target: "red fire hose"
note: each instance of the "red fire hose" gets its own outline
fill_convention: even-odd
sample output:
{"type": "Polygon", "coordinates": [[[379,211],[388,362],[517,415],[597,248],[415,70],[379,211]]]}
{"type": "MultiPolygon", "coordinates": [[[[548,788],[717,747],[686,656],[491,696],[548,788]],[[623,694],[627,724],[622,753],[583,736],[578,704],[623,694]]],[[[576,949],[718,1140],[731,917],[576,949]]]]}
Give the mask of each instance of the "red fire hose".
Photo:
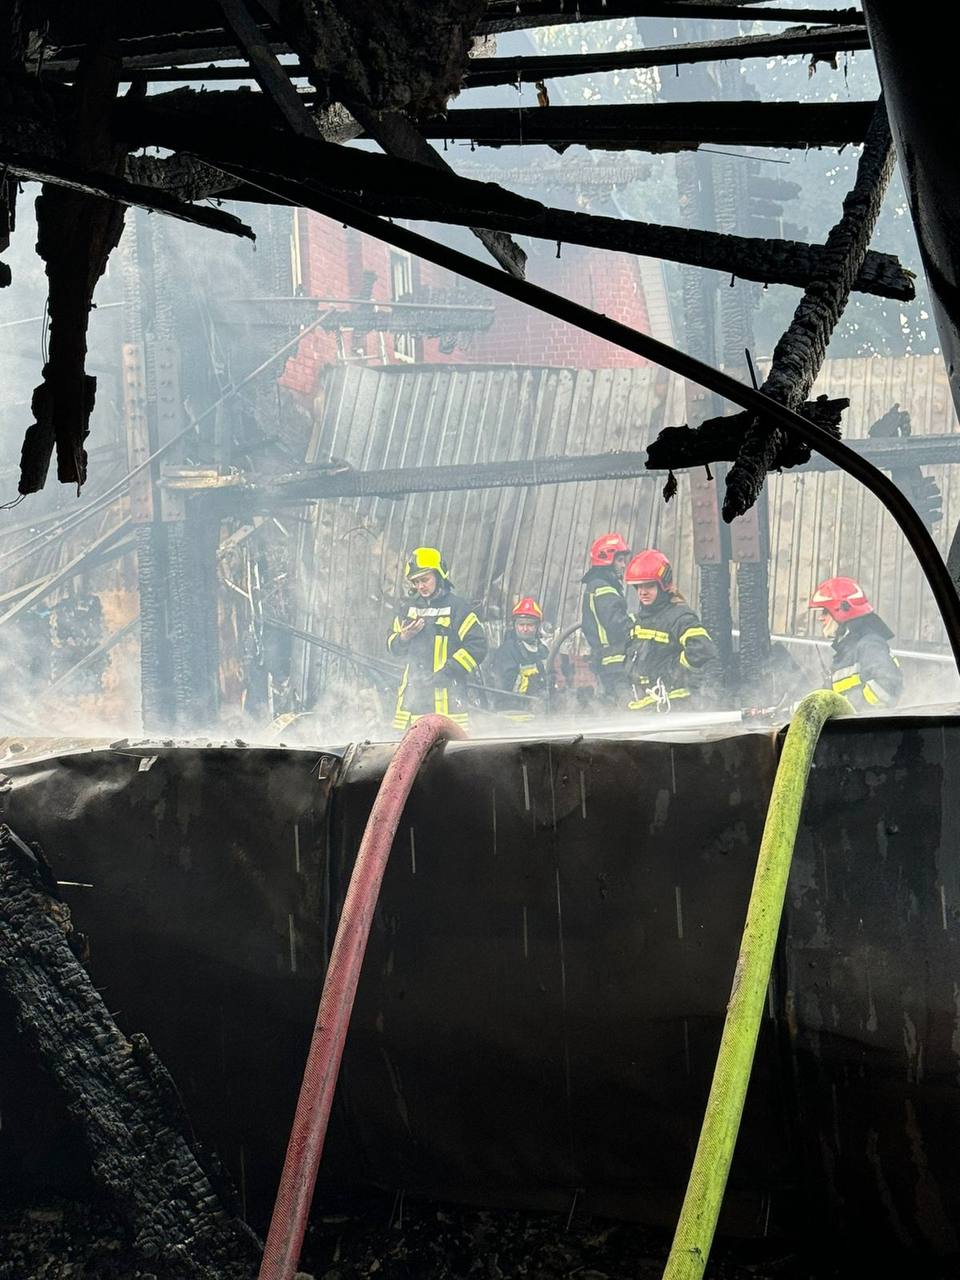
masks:
{"type": "Polygon", "coordinates": [[[292,1280],[296,1274],[344,1046],[368,938],[382,880],[404,805],[423,761],[433,745],[442,740],[466,738],[459,725],[441,715],[427,715],[410,728],[401,741],[385,773],[365,828],[342,910],[325,978],[280,1182],[259,1273],[259,1280],[292,1280]]]}

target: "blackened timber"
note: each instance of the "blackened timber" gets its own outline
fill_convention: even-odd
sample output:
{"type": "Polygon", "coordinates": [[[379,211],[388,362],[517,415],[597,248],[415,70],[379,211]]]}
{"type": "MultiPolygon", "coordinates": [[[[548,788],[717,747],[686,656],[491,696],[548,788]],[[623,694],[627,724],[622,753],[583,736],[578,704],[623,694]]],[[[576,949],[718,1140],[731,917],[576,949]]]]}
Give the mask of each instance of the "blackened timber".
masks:
{"type": "MultiPolygon", "coordinates": [[[[835,27],[799,26],[777,34],[764,34],[611,52],[538,56],[499,57],[475,61],[463,80],[464,88],[486,87],[624,70],[675,66],[729,59],[741,59],[864,50],[870,46],[864,25],[849,24],[835,27]]],[[[217,73],[226,78],[234,69],[216,68],[217,73]]],[[[178,73],[172,69],[164,74],[173,80],[178,73]]]]}
{"type": "Polygon", "coordinates": [[[803,22],[836,25],[863,22],[863,16],[859,9],[853,8],[831,10],[811,8],[788,9],[769,5],[753,5],[752,0],[743,0],[739,3],[717,3],[712,0],[582,0],[568,6],[553,0],[506,0],[488,5],[477,30],[482,33],[497,33],[543,26],[552,26],[620,18],[662,17],[680,19],[727,20],[745,22],[764,21],[803,22]]]}
{"type": "MultiPolygon", "coordinates": [[[[669,450],[657,440],[657,451],[624,451],[575,456],[552,456],[495,462],[372,470],[329,469],[318,467],[260,481],[251,477],[222,489],[191,489],[188,475],[164,480],[165,486],[192,494],[191,501],[218,504],[230,515],[273,512],[283,505],[348,498],[401,498],[414,493],[468,492],[506,488],[534,488],[564,484],[651,479],[660,482],[664,472],[732,459],[737,451],[747,413],[713,421],[723,424],[739,421],[739,430],[722,428],[717,432],[717,447],[713,449],[690,427],[671,428],[671,433],[686,433],[690,446],[688,453],[682,444],[669,450]]],[[[899,440],[859,439],[848,442],[853,452],[885,471],[898,471],[908,467],[960,465],[960,434],[945,433],[899,440]]],[[[839,416],[844,400],[809,406],[803,415],[812,422],[839,416]]],[[[816,453],[796,465],[795,471],[825,472],[838,470],[837,464],[816,453]]],[[[785,468],[795,464],[784,460],[785,468]]]]}
{"type": "MultiPolygon", "coordinates": [[[[224,27],[130,38],[119,41],[122,64],[126,70],[145,69],[172,64],[193,64],[203,62],[214,62],[238,57],[235,41],[224,27]]],[[[55,56],[43,62],[43,70],[70,70],[74,68],[82,51],[82,46],[64,46],[57,50],[55,56]]],[[[289,46],[284,42],[271,41],[270,48],[276,53],[289,53],[289,46]]]]}
{"type": "MultiPolygon", "coordinates": [[[[433,149],[414,125],[402,114],[395,112],[376,113],[358,104],[351,103],[349,107],[368,135],[376,140],[386,154],[450,174],[454,172],[446,160],[433,149]]],[[[470,228],[490,254],[505,270],[522,279],[525,272],[526,254],[503,229],[489,228],[484,224],[470,228]]]]}
{"type": "MultiPolygon", "coordinates": [[[[819,269],[824,247],[791,240],[763,239],[642,222],[539,206],[537,213],[520,219],[488,212],[486,226],[546,240],[669,260],[764,284],[785,284],[804,288],[819,269]]],[[[856,291],[908,301],[915,297],[914,276],[892,255],[869,250],[854,284],[856,291]]],[[[386,197],[364,194],[363,208],[383,216],[466,225],[466,215],[448,206],[441,206],[400,192],[386,197]]],[[[254,188],[245,192],[235,190],[223,193],[229,198],[263,199],[254,188]]],[[[287,193],[295,200],[296,192],[292,186],[287,193]]]]}
{"type": "MultiPolygon", "coordinates": [[[[695,428],[688,425],[663,429],[647,448],[647,467],[652,471],[670,471],[733,461],[737,458],[743,443],[745,433],[755,419],[751,413],[743,412],[707,420],[695,428]]],[[[849,405],[849,400],[821,398],[801,406],[797,411],[807,420],[837,436],[842,413],[849,405]]],[[[794,467],[809,460],[810,450],[804,442],[793,436],[784,440],[771,468],[776,469],[794,467]]]]}
{"type": "Polygon", "coordinates": [[[871,102],[823,103],[729,101],[556,107],[457,109],[419,124],[425,138],[466,141],[487,146],[546,144],[556,149],[579,145],[597,149],[665,152],[698,148],[702,144],[787,148],[838,147],[864,141],[873,110],[871,102]]]}
{"type": "MultiPolygon", "coordinates": [[[[44,184],[36,202],[38,255],[44,260],[48,282],[49,353],[30,403],[35,420],[26,428],[21,454],[20,494],[30,494],[43,488],[55,447],[59,481],[80,487],[86,479],[87,456],[84,446],[96,395],[96,378],[86,373],[87,328],[94,290],[123,231],[124,207],[113,201],[88,197],[58,185],[44,184]]],[[[125,150],[118,146],[109,129],[109,112],[119,86],[119,54],[107,28],[107,15],[94,18],[91,42],[81,59],[77,85],[69,95],[73,113],[65,124],[65,160],[81,168],[90,167],[120,177],[125,163],[125,150]]]]}
{"type": "Polygon", "coordinates": [[[5,167],[19,178],[65,188],[85,195],[164,214],[206,228],[255,240],[252,229],[235,216],[223,210],[204,206],[196,206],[182,200],[170,191],[157,186],[147,185],[78,165],[63,159],[39,155],[28,155],[0,148],[0,156],[5,167]]]}
{"type": "Polygon", "coordinates": [[[267,124],[262,112],[262,98],[250,114],[239,114],[248,94],[197,93],[187,90],[137,102],[124,99],[116,104],[114,118],[118,134],[133,146],[157,145],[196,156],[216,168],[220,162],[261,174],[273,174],[298,180],[305,174],[316,174],[328,188],[350,192],[373,191],[384,194],[413,185],[426,196],[470,208],[473,216],[485,208],[511,211],[519,217],[536,212],[537,204],[491,183],[474,181],[387,156],[379,156],[333,144],[316,138],[299,137],[267,124]]]}
{"type": "MultiPolygon", "coordinates": [[[[464,88],[486,87],[624,70],[684,65],[727,59],[741,59],[859,51],[870,47],[865,27],[849,23],[843,26],[799,26],[777,34],[755,35],[613,52],[488,58],[474,60],[462,83],[464,88]]],[[[145,68],[141,59],[123,59],[124,71],[139,72],[148,82],[238,81],[255,78],[253,70],[238,66],[210,65],[151,65],[145,68]]],[[[44,63],[44,76],[69,81],[75,74],[75,67],[61,59],[44,63]]],[[[302,63],[284,64],[284,72],[291,77],[306,77],[308,71],[302,63]]],[[[198,51],[223,58],[234,54],[218,49],[198,51]]],[[[205,59],[190,57],[190,63],[200,63],[205,59]]],[[[278,46],[268,45],[275,53],[278,46]]]]}
{"type": "Polygon", "coordinates": [[[145,1267],[198,1280],[247,1280],[258,1260],[259,1244],[245,1224],[226,1210],[199,1160],[195,1142],[175,1084],[142,1033],[127,1038],[119,1029],[79,957],[84,944],[73,928],[68,908],[57,898],[53,872],[39,851],[3,824],[0,828],[0,993],[15,1012],[20,1041],[50,1080],[82,1138],[94,1180],[119,1211],[145,1267]]]}
{"type": "MultiPolygon", "coordinates": [[[[761,390],[768,396],[791,409],[806,400],[824,360],[829,339],[847,303],[852,284],[862,266],[895,161],[889,124],[882,97],[876,106],[867,141],[860,158],[853,187],[844,200],[842,217],[829,233],[816,274],[806,288],[789,327],[775,347],[769,372],[761,390]]],[[[758,498],[767,474],[785,447],[786,432],[759,419],[747,429],[737,460],[727,474],[723,516],[728,522],[747,511],[758,498]]]]}

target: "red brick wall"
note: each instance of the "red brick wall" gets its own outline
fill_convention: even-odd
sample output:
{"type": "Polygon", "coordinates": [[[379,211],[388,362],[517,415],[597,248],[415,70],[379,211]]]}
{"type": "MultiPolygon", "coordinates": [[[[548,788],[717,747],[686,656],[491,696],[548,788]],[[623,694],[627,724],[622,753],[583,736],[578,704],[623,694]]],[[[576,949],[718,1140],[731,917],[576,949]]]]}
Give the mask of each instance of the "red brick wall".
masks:
{"type": "MultiPolygon", "coordinates": [[[[437,339],[422,339],[417,346],[417,360],[424,363],[509,363],[583,368],[630,367],[646,363],[640,358],[511,299],[495,298],[496,316],[489,332],[471,335],[468,347],[446,355],[440,352],[437,339]]],[[[531,253],[527,274],[531,280],[645,332],[651,331],[637,265],[630,256],[564,245],[559,260],[553,247],[537,245],[531,253]]],[[[390,247],[310,212],[299,212],[302,285],[307,296],[351,298],[362,296],[364,271],[374,272],[373,299],[390,301],[390,247]]],[[[337,359],[337,343],[334,334],[314,332],[302,341],[295,356],[288,360],[280,379],[282,385],[309,398],[314,393],[320,368],[337,359]]],[[[371,363],[380,363],[384,349],[389,363],[396,360],[392,335],[369,334],[358,340],[347,330],[343,339],[348,356],[366,355],[371,363]]],[[[429,263],[413,259],[414,289],[452,286],[457,282],[451,274],[429,263]]]]}

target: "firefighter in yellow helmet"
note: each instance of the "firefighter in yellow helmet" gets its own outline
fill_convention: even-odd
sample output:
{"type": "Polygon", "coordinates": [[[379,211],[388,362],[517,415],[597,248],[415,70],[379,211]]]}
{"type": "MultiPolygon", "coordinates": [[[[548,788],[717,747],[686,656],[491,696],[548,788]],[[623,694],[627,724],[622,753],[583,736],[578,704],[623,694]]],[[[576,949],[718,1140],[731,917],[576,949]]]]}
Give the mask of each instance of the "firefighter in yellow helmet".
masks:
{"type": "Polygon", "coordinates": [[[449,574],[439,549],[421,546],[412,552],[405,566],[405,577],[414,595],[413,602],[394,619],[387,643],[389,654],[406,661],[398,691],[393,727],[403,730],[425,714],[441,713],[464,726],[467,722],[466,684],[479,682],[479,668],[487,653],[487,638],[477,615],[469,603],[454,593],[449,574]]]}

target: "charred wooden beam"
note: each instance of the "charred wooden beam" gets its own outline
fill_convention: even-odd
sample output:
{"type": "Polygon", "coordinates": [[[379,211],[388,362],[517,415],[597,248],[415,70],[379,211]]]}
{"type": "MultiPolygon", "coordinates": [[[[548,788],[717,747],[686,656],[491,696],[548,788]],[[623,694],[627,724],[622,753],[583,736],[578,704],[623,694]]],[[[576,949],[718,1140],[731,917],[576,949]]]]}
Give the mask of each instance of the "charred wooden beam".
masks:
{"type": "Polygon", "coordinates": [[[474,62],[463,80],[464,88],[484,87],[625,70],[685,65],[729,59],[784,57],[800,54],[830,54],[842,51],[856,51],[870,48],[866,28],[858,23],[832,27],[799,26],[777,34],[764,34],[609,52],[488,58],[474,62]]]}
{"type": "MultiPolygon", "coordinates": [[[[463,81],[463,88],[485,87],[624,70],[675,66],[729,59],[764,58],[857,51],[869,48],[868,34],[862,25],[850,24],[842,26],[799,26],[780,33],[744,36],[614,52],[485,58],[471,62],[463,81]]],[[[145,69],[141,59],[123,58],[124,72],[141,74],[148,82],[240,81],[255,78],[253,70],[235,66],[211,65],[153,65],[153,58],[145,69]]],[[[44,75],[67,82],[75,77],[75,66],[59,59],[44,64],[44,75]]],[[[300,62],[284,65],[284,73],[293,78],[306,78],[308,69],[300,62]]],[[[268,41],[265,45],[274,53],[283,47],[268,41]]],[[[225,57],[233,55],[213,49],[202,51],[225,57]]],[[[190,63],[204,62],[204,58],[190,56],[190,63]]]]}
{"type": "Polygon", "coordinates": [[[521,218],[536,211],[536,203],[509,192],[493,183],[479,182],[389,157],[346,148],[315,138],[295,136],[264,121],[262,102],[249,109],[250,94],[197,93],[184,90],[135,102],[125,98],[116,104],[114,115],[116,132],[131,148],[154,144],[193,155],[216,168],[222,163],[253,173],[275,174],[296,181],[315,174],[325,187],[341,191],[389,193],[413,184],[428,197],[470,208],[474,217],[485,208],[511,212],[521,218]]]}
{"type": "MultiPolygon", "coordinates": [[[[705,420],[698,428],[687,425],[663,429],[647,448],[647,468],[652,471],[673,471],[733,461],[738,457],[747,430],[755,417],[746,411],[705,420]]],[[[801,406],[797,411],[807,420],[839,437],[839,426],[843,412],[849,405],[849,399],[829,399],[824,396],[801,406]]],[[[801,441],[788,438],[783,441],[770,470],[799,466],[810,459],[810,449],[801,441]]]]}
{"type": "MultiPolygon", "coordinates": [[[[806,400],[824,360],[829,339],[847,303],[852,284],[862,266],[896,159],[882,97],[876,105],[867,140],[859,161],[854,185],[844,200],[842,217],[829,233],[817,272],[807,287],[790,324],[774,350],[771,367],[761,390],[790,409],[806,400]]],[[[736,461],[727,474],[723,516],[728,522],[749,509],[759,496],[767,474],[785,447],[786,433],[759,421],[748,427],[736,461]]]]}
{"type": "MultiPolygon", "coordinates": [[[[378,115],[357,104],[351,103],[351,110],[367,134],[375,139],[386,154],[448,173],[454,173],[447,162],[435,151],[406,117],[396,112],[378,115]]],[[[485,222],[479,226],[471,225],[471,229],[493,258],[506,270],[520,279],[525,275],[526,254],[512,239],[505,229],[488,228],[485,222]]]]}
{"type": "MultiPolygon", "coordinates": [[[[225,16],[265,93],[269,95],[293,132],[302,137],[321,140],[319,129],[291,83],[287,73],[273,54],[264,45],[259,29],[247,10],[243,0],[219,0],[225,16]]],[[[386,154],[449,174],[454,171],[426,142],[407,118],[398,112],[376,112],[363,103],[350,101],[352,112],[370,136],[374,137],[386,154]]],[[[505,233],[483,229],[474,229],[474,233],[496,261],[513,274],[523,277],[526,255],[505,233]]],[[[279,20],[280,15],[266,0],[268,12],[279,20]]]]}
{"type": "MultiPolygon", "coordinates": [[[[727,276],[769,284],[786,284],[803,289],[817,270],[824,247],[791,240],[768,240],[641,222],[536,205],[536,211],[520,218],[488,212],[482,217],[488,227],[562,244],[571,244],[658,258],[722,272],[727,276]]],[[[398,192],[384,196],[368,193],[356,200],[357,205],[381,216],[468,226],[475,213],[398,192]]],[[[907,301],[915,297],[914,276],[892,255],[869,251],[854,286],[857,291],[907,301]]],[[[313,183],[274,182],[274,196],[309,208],[313,183]]],[[[263,201],[266,197],[262,187],[231,187],[218,171],[216,192],[230,199],[263,201]]],[[[140,161],[135,162],[158,166],[177,163],[178,159],[140,161]]]]}
{"type": "MultiPolygon", "coordinates": [[[[550,456],[466,464],[362,470],[331,464],[262,479],[252,476],[227,478],[223,484],[198,485],[194,476],[182,469],[164,478],[164,488],[178,490],[199,503],[212,503],[231,516],[269,513],[286,504],[354,498],[398,499],[414,493],[465,492],[505,488],[534,488],[571,483],[661,479],[663,473],[734,458],[750,415],[740,413],[710,420],[711,432],[718,439],[715,448],[708,444],[709,438],[686,426],[667,429],[647,451],[621,451],[579,456],[550,456]],[[727,459],[717,456],[725,450],[727,459]]],[[[864,438],[848,442],[851,450],[884,470],[895,473],[927,466],[960,465],[960,433],[893,439],[864,438]]],[[[809,421],[833,431],[849,401],[821,398],[802,407],[801,414],[809,421]]],[[[806,472],[838,471],[837,464],[819,454],[794,462],[785,453],[782,465],[806,472]]]]}
{"type": "Polygon", "coordinates": [[[204,1280],[248,1280],[258,1260],[259,1244],[250,1229],[224,1206],[201,1162],[176,1086],[143,1034],[123,1035],[79,958],[84,942],[73,928],[68,908],[57,897],[54,877],[37,846],[28,845],[6,826],[0,826],[0,991],[15,1011],[22,1045],[53,1084],[83,1140],[95,1183],[109,1196],[129,1230],[134,1248],[144,1262],[170,1274],[204,1280]]]}
{"type": "MultiPolygon", "coordinates": [[[[38,252],[45,262],[48,280],[49,354],[41,382],[31,397],[36,421],[26,430],[21,457],[20,494],[28,494],[43,488],[55,446],[59,481],[82,486],[86,477],[85,441],[95,397],[96,379],[85,372],[87,324],[94,288],[123,229],[124,207],[113,201],[94,198],[60,186],[45,184],[37,201],[38,252]]],[[[119,85],[119,54],[105,37],[101,44],[91,43],[83,57],[77,85],[72,94],[74,114],[67,124],[66,161],[81,168],[90,168],[120,178],[125,161],[125,149],[117,146],[109,130],[110,109],[119,85]]]]}
{"type": "Polygon", "coordinates": [[[778,148],[837,147],[864,141],[874,106],[868,102],[810,104],[783,102],[728,101],[621,105],[470,109],[450,110],[446,115],[420,122],[421,131],[427,139],[461,140],[487,146],[542,144],[561,149],[574,145],[611,150],[643,150],[661,152],[696,149],[703,143],[778,148]]]}
{"type": "MultiPolygon", "coordinates": [[[[177,32],[123,39],[119,43],[123,67],[127,70],[138,70],[173,64],[191,65],[200,62],[213,62],[237,58],[236,40],[227,29],[221,26],[192,31],[177,32]]],[[[43,70],[74,70],[83,50],[82,44],[58,48],[54,56],[44,61],[43,70]]],[[[270,47],[274,53],[290,53],[289,44],[275,39],[270,39],[270,47]]],[[[266,36],[268,28],[260,27],[266,36]]]]}
{"type": "Polygon", "coordinates": [[[727,3],[722,0],[582,0],[568,6],[557,0],[494,0],[486,9],[477,29],[482,33],[498,33],[535,27],[624,18],[661,17],[681,19],[729,20],[742,22],[769,21],[816,23],[835,25],[864,22],[860,9],[851,8],[832,10],[809,8],[788,9],[776,6],[753,4],[753,0],[743,0],[739,3],[727,3]]]}
{"type": "Polygon", "coordinates": [[[161,185],[141,183],[55,157],[40,155],[27,155],[3,148],[0,144],[0,158],[7,169],[18,178],[40,182],[122,205],[139,207],[151,212],[158,212],[198,226],[255,240],[253,230],[237,217],[221,209],[192,205],[161,185]]]}

